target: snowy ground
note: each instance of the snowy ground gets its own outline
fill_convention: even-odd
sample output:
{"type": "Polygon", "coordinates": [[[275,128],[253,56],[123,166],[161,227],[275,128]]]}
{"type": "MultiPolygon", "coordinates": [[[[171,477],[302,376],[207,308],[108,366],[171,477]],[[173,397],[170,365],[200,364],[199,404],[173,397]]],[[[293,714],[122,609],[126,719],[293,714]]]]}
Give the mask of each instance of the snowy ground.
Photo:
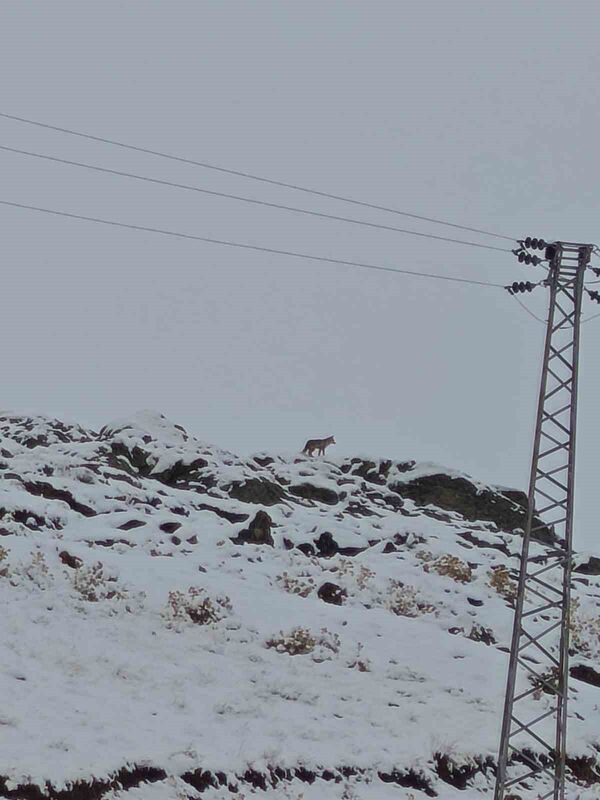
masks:
{"type": "MultiPolygon", "coordinates": [[[[29,784],[82,791],[64,798],[104,797],[110,800],[175,800],[201,796],[207,800],[255,795],[274,800],[407,800],[436,795],[443,800],[486,796],[490,789],[498,743],[512,609],[505,593],[516,570],[519,538],[491,519],[475,520],[472,513],[420,505],[408,497],[417,481],[441,474],[448,481],[465,481],[475,495],[493,491],[435,465],[261,455],[248,461],[198,442],[160,416],[146,413],[106,428],[98,434],[51,420],[0,417],[0,604],[2,706],[0,714],[0,796],[31,797],[29,784]],[[234,543],[261,510],[270,515],[273,546],[234,543]],[[342,605],[322,601],[318,591],[327,582],[337,585],[342,605]],[[509,582],[493,581],[497,569],[509,582]]],[[[597,760],[600,687],[573,680],[569,735],[569,755],[597,760]]],[[[576,585],[588,642],[573,660],[600,671],[597,632],[599,578],[583,574],[576,585]]],[[[598,798],[600,782],[592,787],[569,785],[569,800],[598,798]]],[[[545,696],[530,701],[542,714],[545,696]]]]}

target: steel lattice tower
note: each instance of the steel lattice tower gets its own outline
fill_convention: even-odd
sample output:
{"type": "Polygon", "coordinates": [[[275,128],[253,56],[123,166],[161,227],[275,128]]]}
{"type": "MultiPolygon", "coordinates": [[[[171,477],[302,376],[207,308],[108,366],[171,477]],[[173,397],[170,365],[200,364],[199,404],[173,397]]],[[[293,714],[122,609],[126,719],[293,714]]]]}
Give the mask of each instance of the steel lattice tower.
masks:
{"type": "Polygon", "coordinates": [[[530,479],[527,514],[523,540],[495,794],[495,800],[506,800],[513,792],[523,798],[564,800],[568,687],[569,625],[572,556],[575,452],[580,317],[585,273],[592,251],[592,245],[557,242],[546,251],[550,262],[548,280],[550,299],[530,479]],[[530,555],[531,540],[551,540],[542,555],[530,555]],[[538,780],[544,775],[550,778],[553,788],[542,795],[538,780]]]}

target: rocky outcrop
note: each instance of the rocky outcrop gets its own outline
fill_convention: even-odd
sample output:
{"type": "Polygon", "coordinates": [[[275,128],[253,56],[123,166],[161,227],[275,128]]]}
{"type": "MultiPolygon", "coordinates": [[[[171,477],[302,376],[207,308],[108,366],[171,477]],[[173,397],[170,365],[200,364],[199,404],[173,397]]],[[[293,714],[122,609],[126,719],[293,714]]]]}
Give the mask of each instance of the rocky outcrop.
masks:
{"type": "Polygon", "coordinates": [[[230,539],[236,544],[244,544],[265,545],[274,546],[274,541],[271,532],[272,520],[268,513],[262,510],[257,512],[254,518],[250,523],[248,528],[240,532],[237,537],[230,539]]]}

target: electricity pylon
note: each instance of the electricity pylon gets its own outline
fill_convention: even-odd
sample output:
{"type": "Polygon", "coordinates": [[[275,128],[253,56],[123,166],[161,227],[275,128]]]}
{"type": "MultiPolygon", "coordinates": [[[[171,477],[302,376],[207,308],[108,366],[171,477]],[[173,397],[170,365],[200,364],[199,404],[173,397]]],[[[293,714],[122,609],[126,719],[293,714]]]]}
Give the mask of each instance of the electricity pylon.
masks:
{"type": "Polygon", "coordinates": [[[521,563],[515,612],[494,800],[505,800],[513,793],[522,798],[564,800],[568,687],[569,625],[572,554],[575,451],[580,320],[585,271],[592,253],[593,245],[557,241],[547,247],[546,256],[550,263],[546,284],[551,290],[531,468],[527,513],[522,545],[521,563]],[[542,795],[538,779],[549,776],[553,788],[542,795]],[[545,549],[530,555],[531,539],[545,544],[545,549]]]}

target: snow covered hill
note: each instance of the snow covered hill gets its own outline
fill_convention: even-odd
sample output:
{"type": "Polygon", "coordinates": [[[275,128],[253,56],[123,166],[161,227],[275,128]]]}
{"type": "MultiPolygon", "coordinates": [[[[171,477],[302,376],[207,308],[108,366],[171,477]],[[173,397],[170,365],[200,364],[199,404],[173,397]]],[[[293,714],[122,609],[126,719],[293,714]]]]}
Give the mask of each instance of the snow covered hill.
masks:
{"type": "MultiPolygon", "coordinates": [[[[381,800],[438,797],[444,800],[489,796],[497,749],[525,495],[495,488],[434,465],[357,457],[343,460],[261,454],[247,460],[200,442],[158,414],[144,413],[94,432],[46,418],[0,416],[0,681],[0,797],[31,799],[181,800],[262,797],[280,800],[381,800]]],[[[569,743],[569,800],[590,800],[600,795],[600,722],[600,559],[580,554],[576,571],[569,743]]],[[[544,529],[533,551],[542,558],[554,534],[544,529]]],[[[547,700],[541,689],[530,700],[542,714],[547,700]]],[[[538,795],[534,786],[519,791],[523,800],[538,795]]]]}

